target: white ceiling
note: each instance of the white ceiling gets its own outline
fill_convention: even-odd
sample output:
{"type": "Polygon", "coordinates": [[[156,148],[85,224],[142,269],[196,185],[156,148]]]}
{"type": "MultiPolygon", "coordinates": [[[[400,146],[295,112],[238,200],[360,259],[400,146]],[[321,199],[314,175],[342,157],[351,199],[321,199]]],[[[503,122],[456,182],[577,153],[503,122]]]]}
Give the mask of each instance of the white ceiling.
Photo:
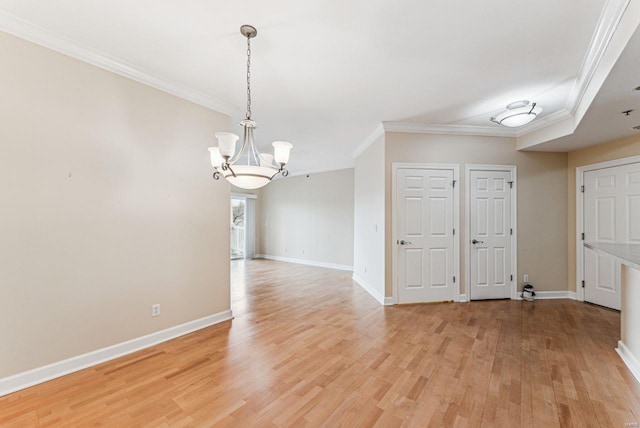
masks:
{"type": "Polygon", "coordinates": [[[132,70],[195,96],[187,97],[230,113],[236,123],[245,113],[245,40],[238,31],[242,23],[257,26],[259,35],[253,42],[252,75],[253,117],[258,123],[257,142],[265,149],[272,140],[289,140],[295,145],[289,167],[292,172],[335,169],[354,165],[351,154],[382,121],[473,126],[495,126],[488,119],[511,101],[530,98],[544,108],[541,118],[564,110],[593,41],[605,4],[621,0],[583,0],[579,2],[550,0],[525,1],[497,0],[490,2],[454,0],[354,0],[295,0],[257,1],[187,0],[179,2],[167,0],[57,0],[0,0],[1,22],[23,20],[31,33],[38,32],[87,52],[107,58],[109,63],[121,64],[120,69],[132,70]]]}

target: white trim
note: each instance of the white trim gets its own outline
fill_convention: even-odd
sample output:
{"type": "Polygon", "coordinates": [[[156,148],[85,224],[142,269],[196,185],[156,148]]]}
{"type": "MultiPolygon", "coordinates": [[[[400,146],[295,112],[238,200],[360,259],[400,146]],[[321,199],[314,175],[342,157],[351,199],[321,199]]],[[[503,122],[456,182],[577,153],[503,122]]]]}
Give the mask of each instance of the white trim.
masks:
{"type": "Polygon", "coordinates": [[[464,303],[468,302],[466,294],[459,294],[458,299],[458,301],[464,303]]]}
{"type": "Polygon", "coordinates": [[[394,243],[397,239],[397,212],[396,214],[397,205],[396,201],[397,193],[396,185],[397,179],[396,177],[398,169],[412,169],[453,170],[453,178],[456,184],[453,189],[454,215],[454,227],[457,234],[454,238],[454,274],[456,277],[456,282],[454,285],[454,294],[452,300],[460,303],[467,300],[461,300],[460,286],[461,282],[460,275],[460,239],[461,235],[460,212],[460,166],[456,164],[432,163],[414,163],[392,162],[392,181],[391,185],[392,199],[392,206],[391,210],[392,218],[392,238],[391,242],[394,247],[392,254],[393,301],[398,302],[397,276],[398,272],[397,263],[397,247],[394,243]]]}
{"type": "Polygon", "coordinates": [[[29,41],[101,68],[186,100],[230,116],[239,111],[238,107],[218,99],[204,92],[191,88],[141,69],[122,60],[83,45],[3,11],[0,11],[0,30],[29,41]]]}
{"type": "Polygon", "coordinates": [[[618,347],[615,349],[625,364],[634,376],[639,383],[640,381],[640,363],[624,343],[623,343],[621,339],[618,343],[618,347]]]}
{"type": "Polygon", "coordinates": [[[87,353],[14,375],[0,379],[0,396],[6,395],[68,374],[109,361],[158,344],[228,320],[233,319],[232,310],[222,312],[172,327],[124,342],[87,353]]]}
{"type": "Polygon", "coordinates": [[[509,128],[498,125],[471,125],[451,124],[445,125],[387,121],[382,122],[385,132],[412,133],[446,135],[479,136],[504,137],[517,138],[537,130],[548,127],[574,117],[566,108],[545,116],[524,126],[516,128],[509,128]]]}
{"type": "Polygon", "coordinates": [[[576,167],[576,186],[575,190],[576,194],[576,229],[575,233],[576,243],[576,293],[578,301],[584,301],[584,290],[582,287],[582,282],[584,279],[584,249],[581,235],[584,230],[584,195],[581,190],[584,183],[584,173],[596,170],[616,167],[636,163],[640,163],[640,155],[607,161],[576,167]]]}
{"type": "Polygon", "coordinates": [[[278,256],[263,254],[256,254],[253,258],[259,258],[290,263],[300,264],[333,269],[340,270],[349,271],[353,271],[353,266],[331,263],[310,260],[278,256]]]}
{"type": "MultiPolygon", "coordinates": [[[[577,75],[575,82],[568,99],[567,107],[571,116],[575,116],[580,105],[586,94],[590,84],[593,80],[603,56],[631,0],[607,0],[599,18],[597,25],[584,58],[577,75]]],[[[591,105],[591,99],[587,104],[591,105]]],[[[575,122],[580,122],[580,118],[575,122]]]]}
{"type": "Polygon", "coordinates": [[[335,168],[337,167],[312,169],[292,172],[291,171],[287,177],[283,177],[279,175],[273,180],[278,180],[285,179],[289,177],[293,177],[305,175],[311,175],[346,170],[350,169],[354,169],[354,166],[343,166],[335,168]]]}
{"type": "Polygon", "coordinates": [[[384,135],[385,129],[382,123],[379,123],[376,127],[372,133],[353,151],[351,156],[355,159],[363,153],[367,149],[380,137],[384,135]]]}
{"type": "Polygon", "coordinates": [[[466,164],[465,169],[465,239],[464,241],[466,246],[465,251],[465,289],[469,300],[471,300],[470,283],[470,248],[471,242],[470,232],[471,228],[470,224],[471,220],[470,215],[470,175],[471,171],[506,171],[511,173],[511,181],[513,182],[511,202],[511,225],[513,229],[511,251],[511,269],[513,276],[510,299],[514,300],[518,300],[517,284],[518,284],[518,263],[517,256],[518,251],[517,201],[517,186],[518,182],[517,177],[517,166],[512,165],[466,164]]]}
{"type": "Polygon", "coordinates": [[[573,116],[567,108],[563,108],[563,109],[552,113],[531,122],[530,123],[516,129],[516,136],[519,137],[526,135],[535,131],[549,127],[562,122],[566,120],[572,120],[573,116]]]}
{"type": "Polygon", "coordinates": [[[377,301],[382,305],[386,306],[395,304],[395,300],[391,297],[385,297],[380,294],[377,290],[368,283],[354,273],[351,278],[361,287],[367,292],[377,301]]]}
{"type": "Polygon", "coordinates": [[[517,137],[517,132],[514,128],[500,127],[498,125],[492,126],[456,125],[450,125],[428,124],[387,121],[381,122],[385,132],[413,133],[447,135],[488,136],[499,137],[517,137]]]}
{"type": "MultiPolygon", "coordinates": [[[[576,293],[571,291],[566,290],[560,291],[535,291],[534,289],[535,293],[535,300],[559,299],[565,299],[576,300],[576,293]]],[[[520,294],[522,293],[517,293],[520,294]]]]}

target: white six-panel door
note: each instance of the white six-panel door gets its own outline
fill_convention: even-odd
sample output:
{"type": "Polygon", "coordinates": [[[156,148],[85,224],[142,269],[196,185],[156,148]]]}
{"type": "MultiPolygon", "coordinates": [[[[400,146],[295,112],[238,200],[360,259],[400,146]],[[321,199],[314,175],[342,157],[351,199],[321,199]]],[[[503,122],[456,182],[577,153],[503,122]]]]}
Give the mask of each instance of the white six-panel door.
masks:
{"type": "Polygon", "coordinates": [[[397,280],[398,302],[403,303],[446,301],[454,300],[454,179],[453,170],[443,169],[426,169],[398,168],[396,178],[396,216],[397,258],[397,280]]]}
{"type": "MultiPolygon", "coordinates": [[[[584,241],[591,242],[640,243],[640,163],[619,166],[584,172],[584,241]]],[[[620,280],[620,266],[611,256],[599,254],[590,249],[584,248],[584,297],[585,301],[620,310],[621,303],[620,280]]]]}
{"type": "Polygon", "coordinates": [[[467,248],[469,252],[469,274],[470,300],[511,298],[511,257],[512,233],[510,171],[471,170],[468,175],[469,179],[469,229],[470,244],[467,248]]]}

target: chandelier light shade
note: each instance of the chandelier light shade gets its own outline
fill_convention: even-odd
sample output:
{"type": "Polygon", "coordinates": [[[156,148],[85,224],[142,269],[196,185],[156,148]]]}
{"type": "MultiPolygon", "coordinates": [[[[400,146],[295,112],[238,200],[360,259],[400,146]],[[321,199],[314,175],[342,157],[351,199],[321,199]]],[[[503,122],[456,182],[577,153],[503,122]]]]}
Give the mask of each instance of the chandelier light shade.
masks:
{"type": "Polygon", "coordinates": [[[284,141],[273,141],[274,154],[260,153],[255,144],[254,137],[254,131],[257,123],[251,119],[251,94],[250,79],[251,49],[250,40],[257,36],[257,31],[253,26],[243,25],[240,30],[242,35],[247,38],[247,110],[245,118],[240,123],[243,129],[243,138],[240,150],[236,153],[236,144],[240,137],[230,132],[217,132],[215,135],[218,141],[218,146],[209,148],[211,163],[214,169],[213,178],[217,180],[222,176],[234,186],[245,189],[256,189],[264,186],[279,174],[284,177],[288,176],[288,171],[283,167],[288,163],[292,144],[284,141]],[[246,163],[241,164],[237,163],[241,160],[246,152],[246,163]]]}
{"type": "Polygon", "coordinates": [[[527,100],[523,100],[508,104],[505,111],[490,119],[493,122],[508,127],[517,127],[525,125],[533,120],[542,112],[542,108],[538,107],[536,103],[531,103],[527,100]]]}

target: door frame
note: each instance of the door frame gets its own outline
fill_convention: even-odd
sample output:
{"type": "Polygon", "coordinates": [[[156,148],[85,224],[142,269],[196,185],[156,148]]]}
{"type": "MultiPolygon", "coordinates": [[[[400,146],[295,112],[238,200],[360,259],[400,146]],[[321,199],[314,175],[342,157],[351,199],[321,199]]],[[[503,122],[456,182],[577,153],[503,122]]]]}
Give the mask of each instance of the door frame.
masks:
{"type": "Polygon", "coordinates": [[[461,295],[460,290],[460,259],[459,255],[460,249],[460,195],[459,191],[460,187],[460,164],[431,163],[414,163],[392,162],[392,175],[391,185],[392,199],[391,199],[392,237],[391,244],[393,248],[392,255],[392,275],[393,281],[392,294],[392,304],[398,304],[398,269],[397,262],[399,246],[393,243],[397,241],[397,185],[397,175],[398,169],[420,169],[443,170],[449,170],[453,171],[453,179],[455,184],[453,188],[453,213],[454,217],[453,222],[455,230],[453,254],[454,258],[454,274],[456,278],[452,300],[455,302],[465,301],[461,295]]]}
{"type": "Polygon", "coordinates": [[[247,259],[247,249],[249,241],[249,235],[247,232],[250,230],[247,226],[249,219],[253,220],[253,225],[251,230],[253,231],[253,235],[251,238],[253,241],[253,257],[255,257],[257,228],[256,215],[256,207],[254,203],[253,211],[252,215],[249,215],[248,204],[248,200],[252,200],[257,201],[257,195],[253,194],[235,192],[231,192],[230,197],[230,206],[231,204],[231,200],[235,199],[238,200],[244,200],[245,204],[245,233],[243,247],[244,247],[243,256],[242,258],[231,258],[231,260],[242,260],[247,259]]]}
{"type": "MultiPolygon", "coordinates": [[[[582,288],[582,282],[584,279],[584,251],[583,242],[581,236],[584,230],[584,194],[581,189],[584,184],[584,173],[591,171],[616,167],[636,163],[640,163],[640,155],[633,156],[576,167],[576,229],[575,233],[576,251],[576,300],[584,302],[585,296],[584,288],[582,288]]],[[[616,266],[619,266],[619,262],[616,262],[616,266]]]]}
{"type": "Polygon", "coordinates": [[[465,164],[465,253],[465,290],[467,300],[471,301],[470,282],[470,267],[471,239],[470,235],[471,225],[471,221],[470,210],[471,206],[470,199],[471,195],[470,188],[470,177],[471,171],[491,171],[510,172],[510,178],[513,183],[512,187],[511,202],[511,226],[513,229],[513,235],[511,235],[511,271],[513,274],[513,279],[511,282],[511,294],[510,298],[513,300],[520,300],[517,294],[518,274],[517,269],[518,265],[517,260],[517,238],[518,234],[517,219],[517,166],[512,165],[465,164]]]}

